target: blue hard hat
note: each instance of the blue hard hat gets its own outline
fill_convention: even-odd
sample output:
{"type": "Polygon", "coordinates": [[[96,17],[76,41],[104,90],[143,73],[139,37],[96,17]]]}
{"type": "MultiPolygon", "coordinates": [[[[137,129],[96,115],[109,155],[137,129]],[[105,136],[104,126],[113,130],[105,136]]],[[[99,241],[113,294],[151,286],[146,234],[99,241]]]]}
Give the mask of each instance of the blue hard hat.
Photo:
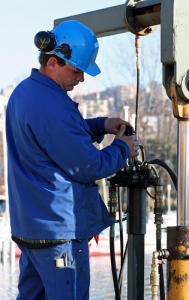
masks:
{"type": "Polygon", "coordinates": [[[66,21],[58,25],[52,32],[54,34],[56,42],[54,49],[50,52],[52,52],[72,65],[86,73],[92,76],[96,76],[101,72],[99,68],[95,62],[97,56],[99,45],[96,37],[92,30],[83,24],[78,21],[74,20],[69,20],[71,21],[66,21]],[[68,48],[66,51],[66,47],[68,48]]]}

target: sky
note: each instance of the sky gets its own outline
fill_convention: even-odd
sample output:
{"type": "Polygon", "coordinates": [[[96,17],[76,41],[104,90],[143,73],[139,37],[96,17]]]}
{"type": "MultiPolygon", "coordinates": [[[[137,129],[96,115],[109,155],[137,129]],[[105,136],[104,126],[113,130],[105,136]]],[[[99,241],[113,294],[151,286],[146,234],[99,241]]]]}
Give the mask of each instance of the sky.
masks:
{"type": "MultiPolygon", "coordinates": [[[[0,51],[0,89],[3,89],[29,76],[32,68],[39,68],[38,57],[38,51],[33,42],[35,34],[40,31],[52,30],[54,21],[56,19],[113,6],[126,3],[120,0],[97,0],[93,1],[89,0],[71,0],[67,1],[63,0],[55,0],[51,1],[43,0],[5,0],[1,2],[0,19],[1,32],[0,35],[1,44],[0,51]]],[[[99,39],[99,53],[96,61],[101,70],[101,74],[95,77],[85,75],[85,82],[80,85],[87,86],[89,92],[101,91],[108,87],[123,84],[135,84],[135,59],[134,36],[130,32],[118,35],[99,39]]],[[[142,38],[144,40],[141,50],[144,55],[141,59],[144,70],[143,78],[153,78],[153,70],[156,70],[156,64],[158,60],[158,68],[160,68],[159,49],[159,30],[149,36],[142,38]],[[148,74],[147,70],[152,73],[148,74]]],[[[157,76],[161,80],[161,70],[157,76]]]]}

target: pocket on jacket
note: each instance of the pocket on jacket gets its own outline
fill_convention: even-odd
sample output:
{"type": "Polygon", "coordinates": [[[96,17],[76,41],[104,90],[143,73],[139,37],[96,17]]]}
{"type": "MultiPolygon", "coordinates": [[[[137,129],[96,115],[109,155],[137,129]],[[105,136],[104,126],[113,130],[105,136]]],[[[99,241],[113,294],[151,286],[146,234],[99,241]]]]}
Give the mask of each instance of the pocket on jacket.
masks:
{"type": "Polygon", "coordinates": [[[86,206],[87,220],[87,224],[89,229],[94,226],[99,222],[102,220],[101,198],[98,191],[98,186],[92,186],[94,187],[89,187],[85,189],[86,199],[86,206]]]}

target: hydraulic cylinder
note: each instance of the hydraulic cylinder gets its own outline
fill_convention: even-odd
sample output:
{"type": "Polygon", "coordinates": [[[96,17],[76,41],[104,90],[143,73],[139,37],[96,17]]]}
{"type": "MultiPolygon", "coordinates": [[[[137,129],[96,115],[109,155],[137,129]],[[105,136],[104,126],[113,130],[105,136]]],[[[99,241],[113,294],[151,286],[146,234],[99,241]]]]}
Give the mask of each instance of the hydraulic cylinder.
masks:
{"type": "Polygon", "coordinates": [[[131,300],[144,300],[144,236],[146,232],[146,189],[138,187],[128,187],[128,205],[129,211],[127,215],[127,222],[128,244],[128,270],[129,274],[127,282],[127,299],[131,300]]]}
{"type": "Polygon", "coordinates": [[[189,154],[189,121],[187,120],[178,120],[178,189],[177,193],[178,197],[177,206],[177,225],[180,226],[189,226],[189,157],[188,152],[189,154]]]}

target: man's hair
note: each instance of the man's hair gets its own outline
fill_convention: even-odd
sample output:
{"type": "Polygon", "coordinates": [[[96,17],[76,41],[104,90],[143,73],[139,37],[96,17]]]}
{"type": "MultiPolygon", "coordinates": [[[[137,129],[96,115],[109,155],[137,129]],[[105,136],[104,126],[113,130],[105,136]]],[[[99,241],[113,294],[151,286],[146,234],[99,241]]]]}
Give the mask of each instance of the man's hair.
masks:
{"type": "Polygon", "coordinates": [[[65,61],[59,57],[54,54],[45,54],[44,52],[40,52],[39,56],[38,60],[39,58],[39,62],[42,67],[46,67],[47,63],[50,58],[51,57],[55,57],[57,60],[58,65],[63,66],[65,65],[65,61]]]}

